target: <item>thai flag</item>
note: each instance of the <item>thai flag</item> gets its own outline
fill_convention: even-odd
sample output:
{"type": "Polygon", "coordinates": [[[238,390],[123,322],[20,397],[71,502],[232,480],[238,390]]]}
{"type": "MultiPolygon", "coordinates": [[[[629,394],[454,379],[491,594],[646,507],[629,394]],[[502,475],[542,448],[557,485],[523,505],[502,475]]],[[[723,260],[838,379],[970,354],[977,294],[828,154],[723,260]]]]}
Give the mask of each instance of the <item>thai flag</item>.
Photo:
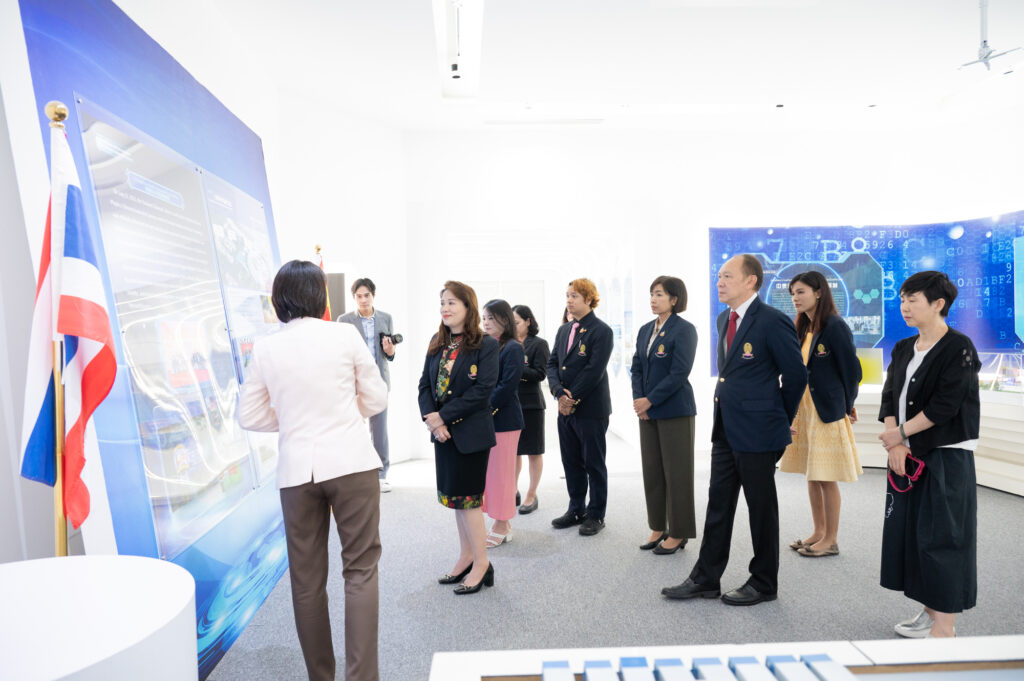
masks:
{"type": "Polygon", "coordinates": [[[63,503],[66,516],[77,529],[89,514],[89,492],[80,476],[85,462],[84,446],[86,426],[93,412],[110,391],[116,374],[116,361],[103,281],[98,267],[97,252],[85,219],[79,179],[63,128],[51,128],[51,195],[39,272],[31,336],[22,440],[23,444],[22,476],[51,485],[55,485],[55,394],[53,376],[53,341],[64,340],[63,365],[65,443],[63,463],[63,503]]]}

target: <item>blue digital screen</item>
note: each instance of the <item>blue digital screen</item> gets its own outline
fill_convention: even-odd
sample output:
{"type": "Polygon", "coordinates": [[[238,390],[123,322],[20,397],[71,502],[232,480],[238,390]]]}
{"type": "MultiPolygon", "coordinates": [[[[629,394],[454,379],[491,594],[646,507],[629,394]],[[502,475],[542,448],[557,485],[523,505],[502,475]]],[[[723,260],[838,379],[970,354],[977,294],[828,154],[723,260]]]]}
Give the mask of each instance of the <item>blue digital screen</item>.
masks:
{"type": "Polygon", "coordinates": [[[947,318],[950,326],[970,336],[980,353],[1020,354],[1024,348],[1024,289],[1016,274],[1024,265],[1020,264],[1024,246],[1024,210],[1006,215],[943,223],[916,225],[734,228],[710,228],[711,356],[713,373],[717,373],[717,329],[714,322],[725,306],[718,301],[716,285],[718,269],[731,256],[748,252],[760,258],[766,274],[759,296],[766,302],[794,317],[787,284],[794,275],[807,270],[819,270],[828,279],[838,310],[853,330],[857,348],[881,348],[886,366],[894,343],[917,332],[905,325],[899,310],[899,286],[909,276],[924,269],[944,271],[960,290],[947,318]]]}

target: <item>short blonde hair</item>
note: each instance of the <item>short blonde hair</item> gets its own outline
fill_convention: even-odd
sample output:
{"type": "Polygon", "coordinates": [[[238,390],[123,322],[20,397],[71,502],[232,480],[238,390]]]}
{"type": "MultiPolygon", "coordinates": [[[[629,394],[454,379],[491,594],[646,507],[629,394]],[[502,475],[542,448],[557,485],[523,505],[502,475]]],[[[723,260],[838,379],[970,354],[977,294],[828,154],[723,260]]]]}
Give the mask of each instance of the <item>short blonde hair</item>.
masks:
{"type": "Polygon", "coordinates": [[[578,278],[569,282],[568,286],[588,301],[591,309],[596,309],[600,300],[596,285],[590,280],[586,278],[578,278]]]}

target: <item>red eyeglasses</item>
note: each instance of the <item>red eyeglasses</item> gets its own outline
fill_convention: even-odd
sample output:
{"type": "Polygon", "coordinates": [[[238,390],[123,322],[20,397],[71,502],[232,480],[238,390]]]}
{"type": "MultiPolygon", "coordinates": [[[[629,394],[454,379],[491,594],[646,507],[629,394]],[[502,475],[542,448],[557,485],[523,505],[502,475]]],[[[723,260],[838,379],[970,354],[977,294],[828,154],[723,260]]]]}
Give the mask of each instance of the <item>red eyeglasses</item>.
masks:
{"type": "Polygon", "coordinates": [[[913,483],[919,479],[925,467],[925,463],[908,452],[906,459],[906,474],[907,486],[902,489],[895,483],[891,467],[888,471],[888,481],[893,490],[897,492],[904,493],[908,491],[913,487],[913,483]]]}

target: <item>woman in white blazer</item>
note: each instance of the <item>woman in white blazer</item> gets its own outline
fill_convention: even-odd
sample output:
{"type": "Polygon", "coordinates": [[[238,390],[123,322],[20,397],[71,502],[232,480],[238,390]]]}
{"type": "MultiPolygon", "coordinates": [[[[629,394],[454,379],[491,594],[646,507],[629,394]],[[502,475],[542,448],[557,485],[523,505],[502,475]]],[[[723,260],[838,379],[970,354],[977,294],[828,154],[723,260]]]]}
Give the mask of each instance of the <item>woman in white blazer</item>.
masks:
{"type": "Polygon", "coordinates": [[[239,400],[238,419],[244,429],[280,432],[277,477],[285,527],[296,626],[310,681],[334,680],[335,665],[326,592],[330,514],[333,510],[341,542],[345,597],[346,681],[377,681],[378,585],[377,563],[380,555],[378,470],[381,464],[363,420],[387,407],[387,388],[362,337],[354,327],[321,320],[327,304],[324,273],[312,262],[293,260],[282,266],[273,283],[272,300],[277,316],[284,324],[280,330],[257,340],[239,400]]]}

